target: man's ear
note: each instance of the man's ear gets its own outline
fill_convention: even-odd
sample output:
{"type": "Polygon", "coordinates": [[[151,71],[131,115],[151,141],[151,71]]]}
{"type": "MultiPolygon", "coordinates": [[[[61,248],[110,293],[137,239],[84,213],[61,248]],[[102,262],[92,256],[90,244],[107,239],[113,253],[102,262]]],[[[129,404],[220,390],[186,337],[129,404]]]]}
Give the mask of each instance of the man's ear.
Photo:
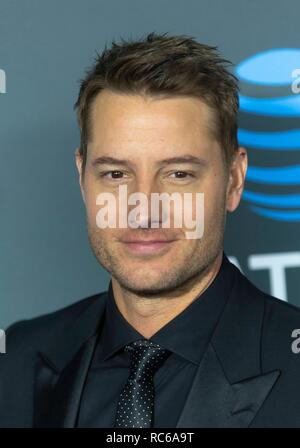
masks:
{"type": "Polygon", "coordinates": [[[227,211],[233,212],[238,206],[240,202],[244,187],[245,180],[248,162],[247,150],[243,147],[239,147],[233,159],[230,167],[228,184],[227,187],[227,202],[226,207],[227,211]]]}
{"type": "Polygon", "coordinates": [[[79,148],[77,148],[75,152],[75,159],[78,172],[79,176],[79,181],[82,197],[85,204],[85,194],[83,184],[82,164],[82,156],[81,156],[79,148]]]}

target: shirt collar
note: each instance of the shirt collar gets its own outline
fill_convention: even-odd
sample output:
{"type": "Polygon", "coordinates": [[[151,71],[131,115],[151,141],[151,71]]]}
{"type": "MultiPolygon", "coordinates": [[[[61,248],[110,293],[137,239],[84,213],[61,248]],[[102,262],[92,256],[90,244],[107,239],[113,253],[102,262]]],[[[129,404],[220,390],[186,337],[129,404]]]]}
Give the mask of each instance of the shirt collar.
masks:
{"type": "MultiPolygon", "coordinates": [[[[199,364],[203,353],[211,337],[221,315],[228,298],[233,281],[234,273],[232,265],[224,253],[220,269],[213,281],[206,290],[197,297],[179,314],[154,334],[150,340],[158,344],[176,354],[196,364],[199,364]]],[[[97,360],[103,361],[113,355],[127,344],[139,339],[145,339],[142,335],[130,325],[120,312],[115,301],[112,288],[112,283],[110,282],[108,290],[108,298],[106,308],[106,315],[101,338],[101,343],[98,348],[97,360]]]]}

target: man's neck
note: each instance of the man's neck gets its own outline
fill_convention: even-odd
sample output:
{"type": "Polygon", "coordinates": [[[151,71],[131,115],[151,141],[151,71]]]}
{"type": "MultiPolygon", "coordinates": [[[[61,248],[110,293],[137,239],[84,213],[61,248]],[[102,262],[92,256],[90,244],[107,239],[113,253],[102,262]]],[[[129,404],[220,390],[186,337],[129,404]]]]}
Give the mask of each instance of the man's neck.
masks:
{"type": "Polygon", "coordinates": [[[213,281],[219,271],[222,261],[223,252],[221,252],[211,266],[206,270],[204,274],[191,285],[186,292],[172,297],[169,295],[152,298],[142,297],[122,288],[120,284],[113,278],[112,283],[113,291],[116,304],[119,310],[128,323],[147,339],[150,338],[164,326],[179,314],[208,288],[213,281]]]}

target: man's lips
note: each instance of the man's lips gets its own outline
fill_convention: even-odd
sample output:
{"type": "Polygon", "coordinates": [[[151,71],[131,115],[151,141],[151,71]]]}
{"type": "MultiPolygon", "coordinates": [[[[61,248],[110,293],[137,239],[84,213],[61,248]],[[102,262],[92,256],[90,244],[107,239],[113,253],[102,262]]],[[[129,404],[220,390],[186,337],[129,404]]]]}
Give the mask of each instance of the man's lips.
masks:
{"type": "Polygon", "coordinates": [[[165,248],[169,247],[175,240],[154,239],[156,240],[134,240],[122,241],[123,244],[125,244],[126,248],[131,252],[138,254],[150,254],[158,252],[165,248]]]}

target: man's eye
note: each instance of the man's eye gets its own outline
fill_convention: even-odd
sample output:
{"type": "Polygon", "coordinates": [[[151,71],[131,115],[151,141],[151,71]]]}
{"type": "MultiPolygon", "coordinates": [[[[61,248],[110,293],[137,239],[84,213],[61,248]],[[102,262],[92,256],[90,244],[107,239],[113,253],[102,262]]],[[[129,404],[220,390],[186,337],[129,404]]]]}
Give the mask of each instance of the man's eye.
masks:
{"type": "Polygon", "coordinates": [[[108,171],[102,174],[103,177],[107,177],[113,179],[118,179],[123,178],[124,174],[123,172],[116,170],[112,171],[108,171]]]}
{"type": "Polygon", "coordinates": [[[192,177],[192,175],[190,173],[182,171],[177,171],[172,173],[171,172],[171,177],[174,177],[178,179],[183,179],[187,177],[192,177]]]}

